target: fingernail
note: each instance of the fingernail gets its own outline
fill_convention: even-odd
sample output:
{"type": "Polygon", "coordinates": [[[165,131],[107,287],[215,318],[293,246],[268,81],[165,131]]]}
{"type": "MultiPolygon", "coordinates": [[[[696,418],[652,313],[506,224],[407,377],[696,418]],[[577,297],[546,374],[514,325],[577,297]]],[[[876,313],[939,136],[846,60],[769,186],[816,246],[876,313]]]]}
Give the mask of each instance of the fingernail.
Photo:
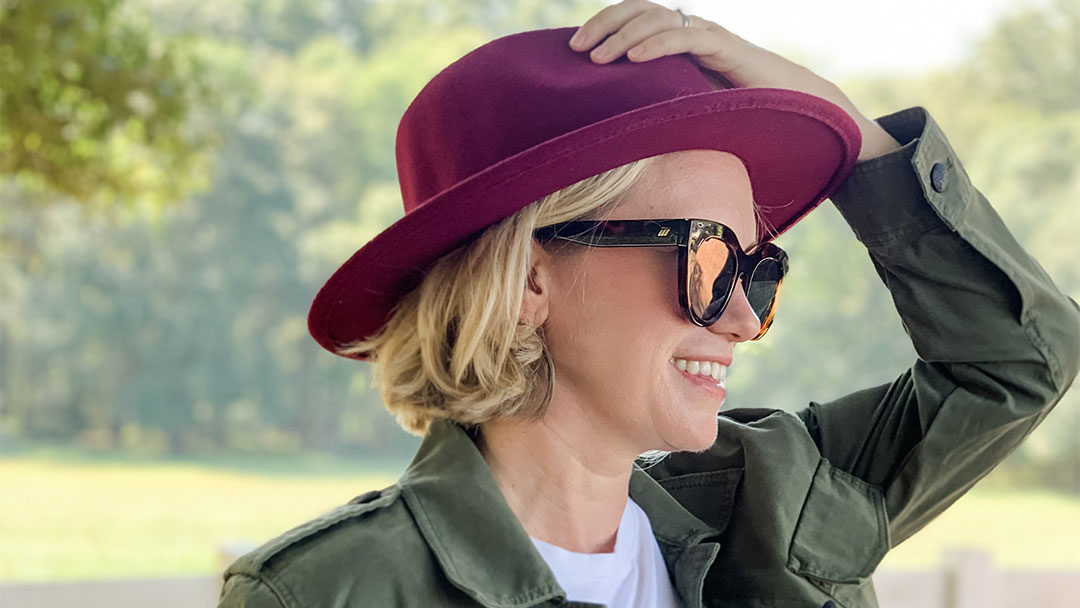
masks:
{"type": "Polygon", "coordinates": [[[599,60],[603,60],[607,58],[607,51],[601,48],[595,48],[590,54],[593,59],[599,60]]]}
{"type": "Polygon", "coordinates": [[[574,34],[570,40],[570,46],[579,46],[583,39],[580,27],[574,34]]]}

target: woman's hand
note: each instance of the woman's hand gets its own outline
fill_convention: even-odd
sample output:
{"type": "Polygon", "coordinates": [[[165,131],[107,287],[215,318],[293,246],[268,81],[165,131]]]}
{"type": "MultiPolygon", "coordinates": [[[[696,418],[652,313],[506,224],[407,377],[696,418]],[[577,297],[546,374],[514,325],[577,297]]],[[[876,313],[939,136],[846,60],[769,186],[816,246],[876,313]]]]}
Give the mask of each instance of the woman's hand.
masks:
{"type": "Polygon", "coordinates": [[[644,0],[624,0],[618,4],[606,7],[583,24],[570,41],[571,48],[578,51],[590,51],[590,58],[597,63],[609,63],[624,55],[631,61],[641,62],[672,54],[689,53],[705,71],[717,73],[735,86],[781,88],[805,92],[828,100],[845,110],[857,123],[862,133],[862,146],[858,159],[862,161],[899,149],[899,144],[875,122],[861,114],[839,87],[809,70],[777,54],[747,42],[719,25],[696,16],[689,16],[690,26],[685,28],[680,13],[644,0]]]}

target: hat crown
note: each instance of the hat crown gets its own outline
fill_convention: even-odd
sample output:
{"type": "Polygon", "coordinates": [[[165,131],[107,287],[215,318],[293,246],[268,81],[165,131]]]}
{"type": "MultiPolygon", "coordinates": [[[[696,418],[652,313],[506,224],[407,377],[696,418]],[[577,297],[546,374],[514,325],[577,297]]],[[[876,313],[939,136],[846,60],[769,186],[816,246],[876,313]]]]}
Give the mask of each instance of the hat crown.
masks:
{"type": "Polygon", "coordinates": [[[440,193],[524,151],[565,134],[639,108],[680,97],[712,90],[709,82],[686,55],[671,56],[635,65],[624,58],[606,66],[593,63],[587,53],[573,51],[568,44],[575,27],[525,32],[500,38],[476,49],[443,70],[426,85],[405,112],[398,129],[396,147],[397,167],[406,214],[440,193]]]}
{"type": "Polygon", "coordinates": [[[759,239],[771,238],[796,222],[841,183],[855,162],[860,144],[859,128],[842,109],[825,100],[801,92],[764,88],[714,89],[689,56],[677,55],[636,64],[623,59],[607,65],[593,64],[587,55],[569,49],[570,28],[527,32],[498,39],[470,53],[441,72],[420,92],[399,123],[396,151],[406,215],[362,247],[325,283],[312,305],[308,324],[314,338],[329,351],[373,336],[383,328],[403,296],[418,285],[435,261],[492,225],[513,215],[533,201],[587,178],[640,159],[683,150],[714,150],[736,155],[746,167],[760,214],[759,239]]]}

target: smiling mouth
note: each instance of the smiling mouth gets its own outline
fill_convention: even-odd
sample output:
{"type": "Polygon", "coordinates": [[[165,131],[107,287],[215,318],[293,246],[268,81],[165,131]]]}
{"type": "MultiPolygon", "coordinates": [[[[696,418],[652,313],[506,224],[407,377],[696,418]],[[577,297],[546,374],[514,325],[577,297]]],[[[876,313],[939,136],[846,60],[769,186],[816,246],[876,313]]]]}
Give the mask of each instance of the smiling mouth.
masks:
{"type": "Polygon", "coordinates": [[[704,380],[710,378],[721,383],[725,380],[727,371],[727,366],[715,361],[706,361],[671,358],[669,362],[682,372],[691,376],[697,376],[704,380]]]}

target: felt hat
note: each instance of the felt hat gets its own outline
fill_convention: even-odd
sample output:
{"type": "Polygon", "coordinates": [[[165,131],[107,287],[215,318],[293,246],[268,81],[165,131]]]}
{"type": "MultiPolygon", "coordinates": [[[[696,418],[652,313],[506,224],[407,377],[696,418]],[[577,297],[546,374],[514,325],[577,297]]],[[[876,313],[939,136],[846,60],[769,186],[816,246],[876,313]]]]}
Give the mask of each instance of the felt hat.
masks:
{"type": "Polygon", "coordinates": [[[309,330],[318,343],[334,353],[342,345],[373,336],[382,328],[399,299],[415,287],[435,261],[482,231],[538,199],[581,180],[636,160],[676,151],[696,149],[730,152],[743,161],[763,220],[758,237],[767,241],[786,230],[838,187],[854,165],[861,144],[859,128],[844,110],[824,99],[785,89],[739,88],[716,89],[688,55],[669,56],[637,64],[623,58],[605,66],[592,63],[587,53],[572,50],[568,43],[575,27],[524,32],[499,38],[472,51],[440,72],[424,87],[404,113],[397,132],[396,159],[405,215],[361,248],[336,271],[317,294],[309,314],[309,330]]]}

